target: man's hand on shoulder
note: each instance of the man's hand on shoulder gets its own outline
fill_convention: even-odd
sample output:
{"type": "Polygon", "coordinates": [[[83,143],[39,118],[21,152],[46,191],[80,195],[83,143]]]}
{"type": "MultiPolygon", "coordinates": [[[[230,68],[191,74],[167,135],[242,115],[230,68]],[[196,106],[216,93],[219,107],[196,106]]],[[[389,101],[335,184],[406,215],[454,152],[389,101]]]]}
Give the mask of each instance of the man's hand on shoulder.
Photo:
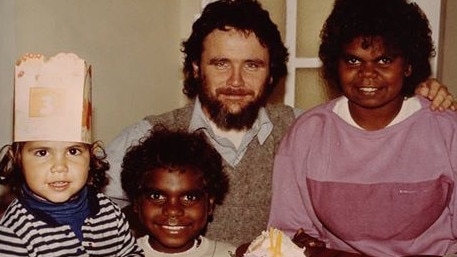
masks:
{"type": "Polygon", "coordinates": [[[433,110],[441,111],[450,110],[457,111],[457,102],[453,95],[450,92],[447,87],[435,79],[429,79],[418,86],[416,90],[416,94],[420,95],[427,98],[432,101],[430,108],[433,110]]]}

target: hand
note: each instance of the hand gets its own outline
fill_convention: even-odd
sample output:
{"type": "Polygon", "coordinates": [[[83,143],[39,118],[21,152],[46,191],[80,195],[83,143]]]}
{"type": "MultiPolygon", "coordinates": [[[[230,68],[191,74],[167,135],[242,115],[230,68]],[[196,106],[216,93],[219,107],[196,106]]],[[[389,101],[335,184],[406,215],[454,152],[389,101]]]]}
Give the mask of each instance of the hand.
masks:
{"type": "Polygon", "coordinates": [[[303,229],[301,227],[295,234],[292,239],[292,240],[295,244],[301,248],[306,247],[307,249],[310,248],[317,248],[324,247],[325,249],[325,244],[324,242],[312,237],[305,233],[303,229]]]}
{"type": "Polygon", "coordinates": [[[447,87],[443,85],[435,79],[429,79],[418,86],[416,90],[416,94],[423,96],[427,98],[432,101],[430,108],[433,110],[443,111],[449,109],[455,111],[457,110],[457,103],[452,95],[449,91],[447,87]]]}
{"type": "Polygon", "coordinates": [[[309,257],[368,257],[370,256],[354,253],[337,250],[326,248],[325,244],[324,242],[312,237],[305,233],[303,229],[300,228],[296,233],[292,239],[293,242],[300,247],[306,247],[305,251],[305,255],[309,257]]]}
{"type": "Polygon", "coordinates": [[[243,257],[243,256],[250,244],[250,242],[242,244],[241,245],[237,247],[234,257],[243,257]]]}

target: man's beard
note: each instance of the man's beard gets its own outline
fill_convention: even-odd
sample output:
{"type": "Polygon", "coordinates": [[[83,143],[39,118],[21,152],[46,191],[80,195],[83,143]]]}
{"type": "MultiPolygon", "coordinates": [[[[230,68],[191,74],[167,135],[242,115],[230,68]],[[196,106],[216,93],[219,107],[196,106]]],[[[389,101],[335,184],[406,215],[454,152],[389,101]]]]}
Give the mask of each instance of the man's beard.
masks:
{"type": "Polygon", "coordinates": [[[261,91],[257,98],[250,102],[245,106],[240,108],[240,110],[236,113],[231,113],[229,109],[225,106],[223,102],[219,101],[216,97],[210,95],[209,91],[203,84],[200,92],[199,97],[200,101],[204,110],[206,110],[210,116],[209,118],[222,130],[246,130],[251,128],[256,120],[257,119],[260,108],[264,106],[266,101],[266,96],[264,90],[261,91]]]}

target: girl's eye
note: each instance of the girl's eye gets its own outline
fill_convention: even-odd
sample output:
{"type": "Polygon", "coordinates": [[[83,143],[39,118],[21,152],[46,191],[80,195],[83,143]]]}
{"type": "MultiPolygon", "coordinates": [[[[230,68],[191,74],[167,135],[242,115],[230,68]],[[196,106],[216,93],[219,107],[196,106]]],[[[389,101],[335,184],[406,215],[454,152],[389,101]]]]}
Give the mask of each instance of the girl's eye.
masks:
{"type": "Polygon", "coordinates": [[[35,155],[41,157],[46,156],[48,152],[46,151],[48,150],[40,149],[42,150],[37,150],[35,151],[35,155]]]}
{"type": "Polygon", "coordinates": [[[392,63],[392,59],[388,57],[382,57],[384,58],[380,58],[379,61],[380,64],[388,64],[392,63]]]}
{"type": "Polygon", "coordinates": [[[200,200],[202,196],[201,194],[188,194],[184,196],[183,196],[181,200],[182,204],[185,205],[191,205],[195,203],[196,202],[200,201],[200,200]]]}
{"type": "Polygon", "coordinates": [[[150,199],[155,201],[164,200],[165,198],[164,196],[159,193],[154,192],[150,194],[149,197],[150,199]]]}
{"type": "Polygon", "coordinates": [[[346,58],[345,62],[351,65],[356,65],[360,63],[360,62],[357,58],[349,57],[347,58],[346,58]]]}
{"type": "Polygon", "coordinates": [[[79,155],[81,152],[81,150],[77,148],[70,148],[68,151],[70,155],[79,155]]]}

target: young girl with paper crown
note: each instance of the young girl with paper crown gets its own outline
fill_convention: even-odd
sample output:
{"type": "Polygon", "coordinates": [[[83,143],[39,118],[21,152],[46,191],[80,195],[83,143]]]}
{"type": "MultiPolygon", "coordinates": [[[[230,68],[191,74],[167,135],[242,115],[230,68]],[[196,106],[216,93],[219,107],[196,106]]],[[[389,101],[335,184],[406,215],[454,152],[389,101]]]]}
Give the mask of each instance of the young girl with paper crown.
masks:
{"type": "Polygon", "coordinates": [[[41,55],[26,55],[15,66],[14,143],[2,148],[2,157],[0,163],[0,176],[2,184],[8,185],[17,198],[10,205],[0,221],[0,256],[143,256],[143,252],[130,232],[130,228],[121,210],[99,191],[108,183],[104,173],[109,168],[103,147],[97,142],[92,144],[91,138],[90,67],[76,55],[61,53],[47,60],[41,55]]]}

